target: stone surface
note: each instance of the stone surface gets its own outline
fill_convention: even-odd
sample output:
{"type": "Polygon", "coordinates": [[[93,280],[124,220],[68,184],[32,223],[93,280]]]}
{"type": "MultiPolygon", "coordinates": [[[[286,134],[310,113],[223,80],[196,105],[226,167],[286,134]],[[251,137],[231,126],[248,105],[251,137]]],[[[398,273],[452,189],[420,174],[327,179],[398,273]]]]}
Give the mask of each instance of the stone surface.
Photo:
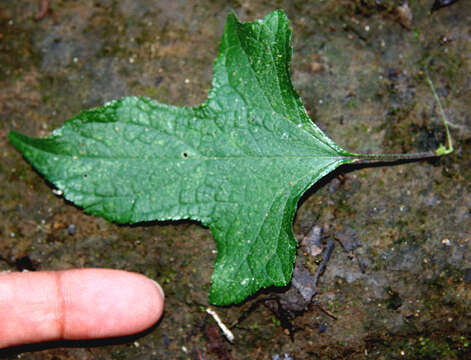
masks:
{"type": "MultiPolygon", "coordinates": [[[[0,270],[18,270],[26,266],[39,270],[79,267],[108,267],[138,271],[161,282],[167,297],[165,316],[156,327],[136,338],[88,343],[66,348],[28,347],[0,354],[12,358],[21,350],[23,359],[243,359],[292,358],[397,359],[458,359],[470,357],[471,292],[469,288],[471,261],[471,102],[471,2],[463,0],[430,14],[430,0],[409,1],[410,29],[398,14],[397,1],[363,1],[337,0],[320,2],[290,1],[267,2],[86,0],[82,1],[50,0],[50,11],[40,21],[34,21],[38,2],[0,0],[0,183],[0,270]],[[89,216],[52,193],[52,189],[7,142],[6,132],[13,129],[41,137],[81,110],[126,95],[145,95],[174,105],[195,105],[204,100],[209,89],[213,63],[228,11],[234,10],[243,21],[262,17],[275,8],[285,9],[292,23],[294,54],[292,68],[294,84],[312,118],[338,144],[354,152],[409,152],[433,149],[444,137],[441,121],[423,73],[423,66],[431,56],[429,71],[450,119],[456,150],[452,155],[440,159],[386,167],[345,167],[318,183],[302,200],[293,228],[300,241],[316,223],[324,229],[324,237],[352,228],[362,245],[349,253],[336,245],[312,303],[293,319],[280,318],[264,303],[277,294],[291,289],[267,289],[240,305],[216,309],[226,325],[246,316],[232,329],[237,339],[230,345],[214,332],[212,320],[205,312],[215,246],[208,230],[193,222],[160,223],[120,226],[89,216]],[[69,225],[76,225],[71,237],[69,225]]],[[[305,253],[303,269],[314,275],[320,260],[305,253]]]]}

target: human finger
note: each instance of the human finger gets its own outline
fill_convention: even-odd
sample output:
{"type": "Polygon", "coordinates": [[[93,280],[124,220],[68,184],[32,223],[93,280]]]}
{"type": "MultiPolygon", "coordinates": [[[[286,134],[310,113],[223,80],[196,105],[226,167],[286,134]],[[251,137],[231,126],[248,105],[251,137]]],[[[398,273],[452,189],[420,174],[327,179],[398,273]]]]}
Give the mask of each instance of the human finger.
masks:
{"type": "Polygon", "coordinates": [[[103,269],[76,269],[61,271],[47,271],[0,274],[0,348],[27,343],[65,339],[89,339],[129,335],[144,330],[154,324],[162,315],[164,303],[164,295],[159,285],[142,275],[119,270],[103,269]]]}

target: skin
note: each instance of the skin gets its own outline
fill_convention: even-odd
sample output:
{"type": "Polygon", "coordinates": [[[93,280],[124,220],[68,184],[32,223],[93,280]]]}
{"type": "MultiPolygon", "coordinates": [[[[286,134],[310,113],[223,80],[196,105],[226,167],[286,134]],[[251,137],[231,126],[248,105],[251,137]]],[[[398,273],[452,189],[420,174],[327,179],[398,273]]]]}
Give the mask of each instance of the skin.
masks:
{"type": "Polygon", "coordinates": [[[76,269],[77,270],[9,273],[0,273],[0,348],[30,343],[66,339],[91,339],[129,335],[142,331],[156,323],[163,313],[164,301],[163,292],[158,284],[139,274],[117,270],[103,269],[76,269]]]}

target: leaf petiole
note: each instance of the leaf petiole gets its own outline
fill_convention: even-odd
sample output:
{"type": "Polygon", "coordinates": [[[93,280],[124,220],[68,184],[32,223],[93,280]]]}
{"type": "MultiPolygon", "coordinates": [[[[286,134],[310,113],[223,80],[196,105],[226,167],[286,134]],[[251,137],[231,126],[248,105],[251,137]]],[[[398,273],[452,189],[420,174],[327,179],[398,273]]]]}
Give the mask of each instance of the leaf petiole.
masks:
{"type": "Polygon", "coordinates": [[[451,135],[449,129],[446,115],[426,68],[425,70],[426,80],[438,105],[439,111],[442,118],[446,133],[446,138],[447,146],[442,144],[434,151],[399,154],[351,154],[357,158],[356,162],[389,162],[405,160],[418,160],[442,156],[453,152],[453,145],[451,135]]]}

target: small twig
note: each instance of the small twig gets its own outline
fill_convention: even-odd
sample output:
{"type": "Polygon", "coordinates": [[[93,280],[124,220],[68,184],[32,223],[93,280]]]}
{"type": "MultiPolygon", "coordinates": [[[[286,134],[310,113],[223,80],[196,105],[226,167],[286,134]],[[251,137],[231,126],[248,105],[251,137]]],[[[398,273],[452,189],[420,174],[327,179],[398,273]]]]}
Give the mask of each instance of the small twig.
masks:
{"type": "Polygon", "coordinates": [[[201,352],[199,348],[196,348],[196,352],[199,360],[205,360],[205,358],[203,354],[201,352]]]}
{"type": "Polygon", "coordinates": [[[47,14],[49,10],[49,0],[38,0],[38,7],[39,11],[35,16],[35,20],[39,20],[45,17],[47,14]]]}
{"type": "Polygon", "coordinates": [[[229,329],[221,320],[216,312],[210,308],[207,308],[206,311],[208,314],[212,316],[221,330],[228,341],[232,343],[234,340],[234,336],[232,332],[229,329]]]}
{"type": "Polygon", "coordinates": [[[335,241],[333,238],[329,238],[327,242],[327,246],[323,253],[323,258],[314,276],[314,283],[317,289],[317,286],[320,275],[322,275],[326,268],[328,262],[335,246],[335,241]]]}
{"type": "Polygon", "coordinates": [[[332,318],[332,319],[337,320],[337,318],[332,312],[328,310],[323,308],[321,305],[317,304],[314,305],[327,315],[332,318]]]}

